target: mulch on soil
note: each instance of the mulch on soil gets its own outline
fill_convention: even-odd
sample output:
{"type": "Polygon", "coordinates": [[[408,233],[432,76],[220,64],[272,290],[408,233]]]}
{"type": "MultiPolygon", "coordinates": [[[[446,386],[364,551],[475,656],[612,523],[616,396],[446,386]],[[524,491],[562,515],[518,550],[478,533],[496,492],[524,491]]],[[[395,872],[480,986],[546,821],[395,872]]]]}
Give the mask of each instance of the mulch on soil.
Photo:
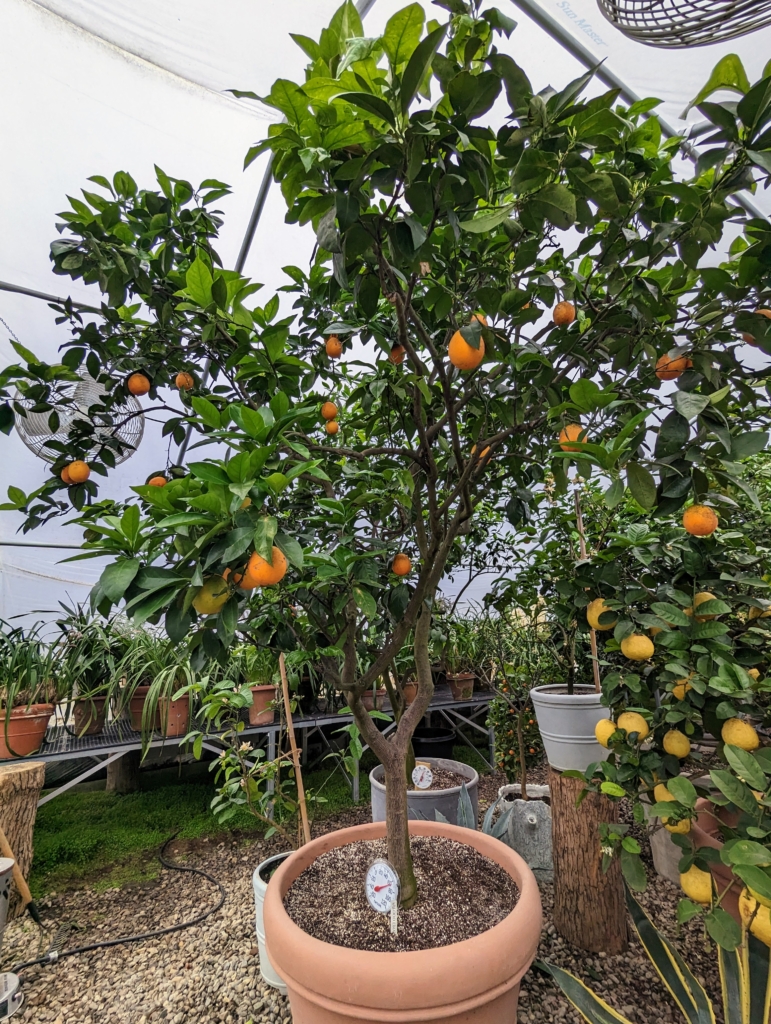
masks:
{"type": "Polygon", "coordinates": [[[382,952],[413,951],[440,947],[470,938],[496,925],[514,908],[519,896],[518,888],[509,875],[498,865],[470,847],[445,838],[413,837],[411,844],[415,873],[421,897],[413,908],[399,911],[397,935],[390,934],[390,915],[372,912],[365,894],[364,881],[368,867],[374,860],[388,857],[385,839],[350,844],[324,853],[294,881],[284,899],[285,909],[294,922],[310,935],[322,941],[354,949],[382,952]]]}

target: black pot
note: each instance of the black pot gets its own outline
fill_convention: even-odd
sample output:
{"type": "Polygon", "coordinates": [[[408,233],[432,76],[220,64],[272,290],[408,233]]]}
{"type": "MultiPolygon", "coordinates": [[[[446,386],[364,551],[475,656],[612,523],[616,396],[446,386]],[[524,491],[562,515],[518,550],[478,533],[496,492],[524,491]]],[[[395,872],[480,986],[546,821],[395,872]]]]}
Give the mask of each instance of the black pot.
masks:
{"type": "Polygon", "coordinates": [[[455,730],[448,728],[440,728],[418,727],[415,731],[412,742],[415,757],[430,757],[452,759],[455,740],[455,730]]]}

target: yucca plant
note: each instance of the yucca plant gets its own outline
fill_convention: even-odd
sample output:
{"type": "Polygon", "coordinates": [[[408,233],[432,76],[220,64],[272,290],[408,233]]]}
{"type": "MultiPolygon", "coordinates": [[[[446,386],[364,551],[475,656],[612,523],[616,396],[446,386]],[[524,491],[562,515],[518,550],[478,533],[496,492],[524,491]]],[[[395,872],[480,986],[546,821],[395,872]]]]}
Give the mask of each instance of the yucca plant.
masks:
{"type": "MultiPolygon", "coordinates": [[[[731,951],[716,946],[722,989],[724,1024],[768,1024],[771,1014],[771,967],[769,947],[745,930],[742,945],[731,951]]],[[[632,894],[627,890],[627,904],[637,934],[649,958],[687,1022],[691,1024],[715,1024],[716,1019],[713,1004],[704,988],[696,979],[678,952],[658,930],[632,894]]],[[[535,965],[552,977],[570,1002],[590,1024],[633,1024],[627,1017],[615,1010],[574,975],[552,964],[540,961],[535,965]]]]}

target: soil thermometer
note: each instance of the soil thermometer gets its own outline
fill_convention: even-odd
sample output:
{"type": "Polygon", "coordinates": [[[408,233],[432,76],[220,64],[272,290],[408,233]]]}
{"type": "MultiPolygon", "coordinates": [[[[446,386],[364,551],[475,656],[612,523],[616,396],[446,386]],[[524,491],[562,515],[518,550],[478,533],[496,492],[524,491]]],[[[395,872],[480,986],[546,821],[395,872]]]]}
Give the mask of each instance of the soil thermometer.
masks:
{"type": "Polygon", "coordinates": [[[433,773],[430,766],[424,762],[416,762],[411,775],[413,784],[419,789],[424,790],[431,788],[433,780],[433,773]]]}
{"type": "Polygon", "coordinates": [[[365,881],[365,893],[370,906],[375,912],[383,914],[390,914],[390,927],[392,935],[397,933],[398,923],[399,878],[393,866],[386,859],[376,859],[368,868],[365,881]]]}

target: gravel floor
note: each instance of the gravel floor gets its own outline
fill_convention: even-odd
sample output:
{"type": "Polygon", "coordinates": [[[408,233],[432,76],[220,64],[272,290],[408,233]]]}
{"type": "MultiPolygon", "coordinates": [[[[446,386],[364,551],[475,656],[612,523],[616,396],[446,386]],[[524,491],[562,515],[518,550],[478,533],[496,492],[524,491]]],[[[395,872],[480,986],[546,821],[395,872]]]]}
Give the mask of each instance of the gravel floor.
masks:
{"type": "MultiPolygon", "coordinates": [[[[24,971],[25,1007],[13,1020],[30,1024],[265,1024],[291,1024],[288,1003],[260,980],[254,925],[254,908],[251,875],[257,863],[282,847],[278,839],[266,842],[205,842],[172,845],[167,852],[187,864],[201,867],[223,882],[228,895],[224,907],[201,925],[158,939],[65,958],[56,964],[24,971]]],[[[192,917],[216,903],[218,893],[205,879],[165,870],[157,883],[101,892],[85,890],[51,897],[42,903],[48,938],[41,948],[38,930],[28,917],[7,926],[2,953],[4,969],[43,953],[59,928],[71,928],[60,944],[65,948],[164,926],[192,917]]],[[[638,943],[633,939],[627,953],[619,956],[589,955],[570,946],[558,937],[548,918],[553,898],[550,886],[541,886],[546,921],[538,956],[571,970],[637,1024],[669,1024],[683,1019],[668,996],[638,943]]],[[[706,951],[701,931],[694,922],[677,932],[674,916],[680,891],[658,878],[640,902],[675,943],[716,1002],[716,1017],[722,1023],[717,975],[712,954],[706,951]]],[[[519,1024],[580,1024],[582,1018],[570,1008],[551,980],[531,970],[522,983],[519,1024]]],[[[369,819],[369,807],[361,806],[316,825],[315,834],[369,819]]],[[[504,780],[500,775],[480,778],[480,801],[483,810],[504,780]]]]}

